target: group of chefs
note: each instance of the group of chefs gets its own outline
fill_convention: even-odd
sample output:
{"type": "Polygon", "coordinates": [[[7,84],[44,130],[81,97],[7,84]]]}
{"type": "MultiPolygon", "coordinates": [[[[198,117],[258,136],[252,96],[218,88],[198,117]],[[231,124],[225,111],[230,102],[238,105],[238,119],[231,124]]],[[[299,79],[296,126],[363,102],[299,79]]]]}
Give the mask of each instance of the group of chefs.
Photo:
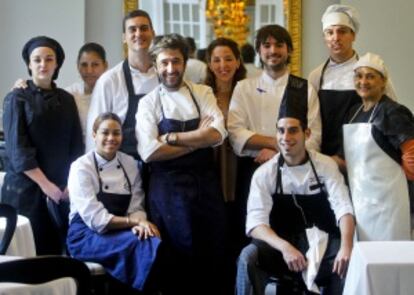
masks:
{"type": "Polygon", "coordinates": [[[84,141],[74,100],[54,83],[64,59],[64,53],[59,43],[48,37],[36,37],[27,42],[22,53],[32,79],[28,81],[28,87],[15,89],[4,100],[4,129],[6,142],[7,172],[2,190],[3,201],[11,204],[31,219],[38,254],[58,253],[59,247],[47,209],[46,200],[50,197],[56,204],[69,196],[70,208],[67,248],[70,255],[81,260],[100,262],[112,276],[136,290],[166,294],[227,294],[226,284],[228,263],[229,242],[229,231],[242,232],[236,247],[239,254],[235,286],[237,294],[263,294],[269,276],[292,277],[287,281],[279,280],[278,294],[292,294],[292,288],[303,288],[315,293],[323,286],[325,294],[341,294],[354,240],[409,240],[411,235],[409,198],[407,179],[414,180],[414,119],[410,110],[398,103],[384,61],[377,54],[369,53],[359,56],[352,47],[360,26],[358,12],[350,5],[330,5],[322,16],[323,36],[331,56],[311,73],[308,80],[290,74],[288,67],[293,46],[289,32],[280,25],[266,25],[256,32],[255,48],[263,70],[261,75],[238,82],[232,94],[226,122],[210,87],[183,79],[189,52],[185,39],[178,34],[166,34],[153,42],[155,35],[150,17],[145,11],[137,10],[126,15],[123,21],[123,38],[128,50],[127,58],[103,74],[96,83],[91,98],[84,141]],[[224,200],[214,158],[214,149],[228,137],[238,161],[235,189],[238,228],[229,228],[224,200]],[[83,157],[82,140],[87,148],[83,157]]]}

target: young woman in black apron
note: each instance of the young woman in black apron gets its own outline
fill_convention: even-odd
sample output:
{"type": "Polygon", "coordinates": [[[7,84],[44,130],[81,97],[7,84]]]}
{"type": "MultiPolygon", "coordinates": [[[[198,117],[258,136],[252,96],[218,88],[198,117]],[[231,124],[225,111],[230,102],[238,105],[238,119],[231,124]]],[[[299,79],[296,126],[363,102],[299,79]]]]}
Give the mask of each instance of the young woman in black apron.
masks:
{"type": "Polygon", "coordinates": [[[103,113],[96,120],[94,126],[94,136],[97,148],[76,160],[71,167],[68,184],[71,202],[70,225],[68,233],[67,242],[69,253],[74,257],[81,260],[96,262],[104,266],[109,274],[123,283],[135,289],[142,290],[156,259],[157,251],[160,244],[160,235],[156,226],[147,221],[144,206],[144,193],[142,187],[142,181],[136,165],[136,161],[130,156],[118,151],[122,141],[122,130],[120,118],[112,113],[103,113]]]}

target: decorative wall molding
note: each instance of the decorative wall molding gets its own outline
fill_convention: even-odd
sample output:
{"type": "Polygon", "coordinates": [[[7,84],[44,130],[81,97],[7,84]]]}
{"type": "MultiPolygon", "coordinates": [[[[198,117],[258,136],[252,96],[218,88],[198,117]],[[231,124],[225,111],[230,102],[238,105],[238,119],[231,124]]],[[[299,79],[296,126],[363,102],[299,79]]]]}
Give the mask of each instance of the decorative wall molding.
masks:
{"type": "MultiPolygon", "coordinates": [[[[125,15],[130,12],[134,10],[138,9],[138,0],[123,0],[123,9],[124,15],[125,15]]],[[[124,57],[127,58],[127,46],[123,41],[123,49],[124,57]]]]}
{"type": "Polygon", "coordinates": [[[292,38],[293,46],[294,50],[291,56],[291,62],[290,67],[291,73],[296,75],[301,76],[302,66],[302,0],[284,0],[284,8],[287,28],[292,38]]]}

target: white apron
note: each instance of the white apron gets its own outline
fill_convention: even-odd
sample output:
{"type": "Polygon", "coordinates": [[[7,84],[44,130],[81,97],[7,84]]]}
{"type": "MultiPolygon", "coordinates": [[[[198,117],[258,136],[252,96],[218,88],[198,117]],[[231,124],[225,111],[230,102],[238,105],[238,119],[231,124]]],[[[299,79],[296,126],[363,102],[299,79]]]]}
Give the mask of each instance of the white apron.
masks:
{"type": "MultiPolygon", "coordinates": [[[[406,177],[401,166],[381,149],[372,136],[372,116],[375,111],[375,107],[367,124],[363,123],[345,124],[343,127],[345,156],[352,199],[354,207],[357,226],[357,238],[360,241],[391,240],[410,240],[410,212],[408,188],[406,177]]],[[[355,117],[361,109],[361,107],[354,116],[355,117]]]]}

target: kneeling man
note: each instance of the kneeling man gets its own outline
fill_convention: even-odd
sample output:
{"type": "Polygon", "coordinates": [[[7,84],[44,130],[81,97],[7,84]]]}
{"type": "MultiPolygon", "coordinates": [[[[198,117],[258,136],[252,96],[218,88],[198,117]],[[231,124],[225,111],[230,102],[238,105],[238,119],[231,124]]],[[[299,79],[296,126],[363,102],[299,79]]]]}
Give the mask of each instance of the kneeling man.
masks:
{"type": "MultiPolygon", "coordinates": [[[[303,286],[304,282],[309,290],[316,292],[319,286],[324,286],[325,294],[342,294],[343,283],[352,249],[354,229],[353,209],[347,188],[335,162],[330,158],[317,152],[305,150],[305,141],[310,135],[306,120],[307,102],[300,97],[291,97],[282,102],[277,125],[277,138],[279,153],[257,170],[252,179],[247,209],[246,232],[253,239],[252,243],[243,249],[239,257],[237,279],[237,294],[264,294],[266,284],[270,276],[281,278],[289,277],[303,286]]],[[[278,294],[281,294],[283,286],[278,284],[278,294]]],[[[286,290],[287,294],[291,294],[292,290],[286,290]]]]}

